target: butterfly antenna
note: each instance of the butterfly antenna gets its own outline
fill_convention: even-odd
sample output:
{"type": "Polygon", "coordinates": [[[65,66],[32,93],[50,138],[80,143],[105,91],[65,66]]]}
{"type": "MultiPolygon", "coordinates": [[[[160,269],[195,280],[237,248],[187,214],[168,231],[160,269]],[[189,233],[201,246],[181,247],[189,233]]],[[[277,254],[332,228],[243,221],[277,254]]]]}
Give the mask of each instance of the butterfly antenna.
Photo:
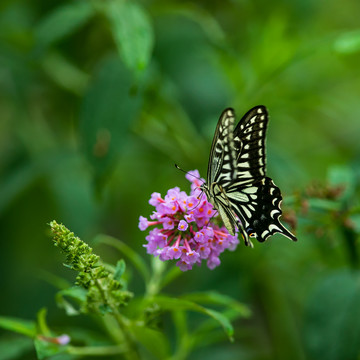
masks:
{"type": "MultiPolygon", "coordinates": [[[[198,176],[192,174],[188,171],[186,171],[181,168],[176,164],[175,163],[175,167],[179,170],[199,180],[204,183],[206,183],[200,177],[196,177],[198,176]]],[[[204,191],[202,189],[201,192],[197,197],[197,198],[199,201],[196,205],[196,206],[188,210],[193,210],[201,204],[201,199],[203,195],[204,191]]],[[[200,187],[199,188],[200,190],[200,187]]]]}
{"type": "Polygon", "coordinates": [[[175,165],[176,168],[184,173],[189,175],[203,182],[204,184],[204,182],[200,177],[196,177],[198,176],[192,174],[188,171],[186,171],[181,168],[176,164],[175,165]]]}
{"type": "Polygon", "coordinates": [[[192,208],[187,210],[193,210],[197,208],[201,203],[202,201],[201,199],[204,192],[202,191],[200,195],[198,197],[197,195],[197,200],[199,200],[198,203],[192,208]]]}
{"type": "MultiPolygon", "coordinates": [[[[202,202],[201,200],[204,193],[203,189],[200,194],[197,197],[197,198],[199,201],[196,206],[191,209],[188,210],[193,210],[198,207],[201,203],[202,202]]],[[[210,219],[210,220],[219,214],[217,209],[214,208],[215,212],[216,211],[212,216],[210,219]]]]}

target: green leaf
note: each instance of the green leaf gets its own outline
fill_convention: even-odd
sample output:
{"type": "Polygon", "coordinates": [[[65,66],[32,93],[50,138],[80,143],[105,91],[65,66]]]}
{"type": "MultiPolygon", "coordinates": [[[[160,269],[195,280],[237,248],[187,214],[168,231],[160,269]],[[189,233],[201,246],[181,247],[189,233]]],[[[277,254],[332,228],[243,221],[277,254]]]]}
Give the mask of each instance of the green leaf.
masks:
{"type": "Polygon", "coordinates": [[[82,96],[89,82],[89,77],[87,73],[73,63],[59,52],[54,51],[50,52],[50,50],[42,60],[42,66],[44,70],[50,79],[54,81],[58,86],[63,88],[77,95],[82,96]]]}
{"type": "Polygon", "coordinates": [[[127,144],[127,138],[129,125],[136,117],[140,110],[141,98],[139,90],[135,95],[132,90],[133,82],[133,78],[131,74],[124,66],[117,57],[113,56],[108,58],[103,61],[97,73],[84,98],[82,106],[80,124],[80,132],[85,152],[87,157],[96,170],[95,175],[98,181],[103,179],[108,171],[112,168],[118,155],[122,153],[127,144]]]}
{"type": "Polygon", "coordinates": [[[304,329],[305,345],[309,355],[308,359],[325,360],[348,360],[357,359],[360,352],[360,272],[338,271],[328,276],[317,285],[310,297],[305,315],[305,325],[304,329]]]}
{"type": "Polygon", "coordinates": [[[122,259],[116,263],[115,271],[113,276],[114,280],[120,281],[122,276],[124,273],[126,269],[126,265],[124,260],[122,259]]]}
{"type": "Polygon", "coordinates": [[[38,331],[41,335],[48,336],[52,336],[51,332],[47,324],[46,320],[47,310],[46,308],[42,308],[42,309],[38,311],[37,318],[38,331]]]}
{"type": "Polygon", "coordinates": [[[349,217],[349,219],[350,219],[353,226],[354,231],[359,234],[360,232],[360,214],[354,214],[349,217]]]}
{"type": "Polygon", "coordinates": [[[154,39],[153,29],[149,17],[143,8],[138,4],[132,1],[109,1],[106,9],[106,13],[109,18],[114,39],[119,52],[125,64],[132,70],[136,72],[144,70],[147,66],[150,60],[153,47],[154,39]]]}
{"type": "Polygon", "coordinates": [[[174,2],[162,3],[154,7],[157,14],[164,15],[168,17],[169,15],[178,16],[183,16],[191,20],[199,25],[210,41],[218,45],[223,46],[226,41],[226,35],[217,20],[214,13],[209,12],[203,7],[195,3],[185,2],[181,2],[177,3],[174,2]]]}
{"type": "Polygon", "coordinates": [[[135,337],[137,341],[141,344],[158,359],[170,359],[170,347],[168,342],[165,336],[162,332],[152,329],[139,325],[131,327],[131,331],[135,337]]]}
{"type": "Polygon", "coordinates": [[[202,292],[187,294],[181,298],[198,303],[221,305],[226,306],[234,310],[244,317],[250,317],[251,313],[250,309],[246,305],[242,304],[230,297],[213,291],[207,292],[202,292]]]}
{"type": "Polygon", "coordinates": [[[22,358],[27,353],[33,350],[33,340],[22,336],[21,337],[9,338],[4,338],[0,339],[0,348],[1,360],[16,360],[22,358]]]}
{"type": "Polygon", "coordinates": [[[27,163],[16,168],[11,171],[9,171],[2,176],[0,180],[0,212],[3,213],[6,208],[9,207],[19,194],[38,178],[42,173],[42,164],[31,162],[33,163],[27,163]]]}
{"type": "Polygon", "coordinates": [[[233,341],[233,335],[234,331],[232,326],[228,318],[219,312],[211,309],[206,308],[195,303],[191,301],[187,300],[162,296],[158,296],[154,298],[154,302],[160,306],[163,310],[172,311],[185,310],[189,310],[205,314],[216,320],[223,328],[228,337],[230,341],[233,341]]]}
{"type": "Polygon", "coordinates": [[[34,344],[36,351],[38,359],[42,360],[48,357],[52,356],[65,352],[67,349],[67,347],[62,345],[55,344],[51,342],[37,338],[35,339],[34,340],[34,344]]]}
{"type": "Polygon", "coordinates": [[[102,244],[106,244],[111,246],[117,249],[127,257],[133,264],[137,269],[144,279],[147,284],[150,279],[150,271],[148,267],[141,256],[120,240],[103,234],[97,236],[94,240],[94,245],[95,243],[102,244]]]}
{"type": "Polygon", "coordinates": [[[59,307],[64,309],[67,315],[72,316],[79,315],[80,311],[73,306],[73,304],[68,301],[67,301],[65,297],[69,297],[74,300],[81,305],[82,304],[86,302],[86,297],[87,291],[84,289],[80,287],[71,287],[71,288],[59,291],[56,295],[56,301],[59,307]]]}
{"type": "Polygon", "coordinates": [[[9,317],[0,317],[0,327],[4,329],[8,330],[21,334],[31,337],[34,337],[36,334],[36,323],[33,321],[9,317]]]}
{"type": "Polygon", "coordinates": [[[353,196],[356,186],[356,177],[353,171],[349,167],[345,166],[330,166],[327,177],[329,182],[332,186],[343,186],[344,190],[342,194],[343,199],[353,196]]]}
{"type": "Polygon", "coordinates": [[[326,199],[314,198],[310,198],[309,201],[308,201],[311,208],[317,210],[333,211],[337,211],[340,210],[341,206],[341,205],[339,202],[331,200],[326,199]]]}
{"type": "Polygon", "coordinates": [[[335,41],[334,44],[334,50],[341,54],[351,54],[356,53],[360,51],[360,30],[352,30],[354,31],[345,32],[338,36],[335,41]]]}
{"type": "Polygon", "coordinates": [[[35,39],[37,48],[42,49],[74,32],[83,25],[94,15],[95,11],[91,1],[75,1],[57,8],[44,19],[42,21],[37,27],[35,31],[35,39]]]}

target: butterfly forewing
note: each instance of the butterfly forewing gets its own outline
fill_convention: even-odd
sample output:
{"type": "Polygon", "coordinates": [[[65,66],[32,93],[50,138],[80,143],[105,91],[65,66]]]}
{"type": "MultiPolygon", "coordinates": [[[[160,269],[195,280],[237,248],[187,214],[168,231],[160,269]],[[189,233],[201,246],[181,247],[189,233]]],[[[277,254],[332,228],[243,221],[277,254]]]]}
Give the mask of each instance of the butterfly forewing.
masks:
{"type": "Polygon", "coordinates": [[[221,182],[228,183],[236,177],[236,155],[233,140],[235,115],[233,109],[229,108],[224,110],[218,122],[211,148],[207,176],[207,183],[209,187],[215,182],[219,183],[221,182]]]}
{"type": "Polygon", "coordinates": [[[246,245],[252,245],[249,237],[256,237],[260,242],[264,241],[271,235],[278,232],[295,241],[298,240],[278,221],[282,213],[280,206],[282,199],[280,190],[266,174],[265,138],[268,121],[268,114],[265,106],[257,106],[247,112],[234,129],[234,111],[229,108],[223,112],[218,122],[211,149],[208,169],[207,184],[203,187],[210,200],[218,210],[229,233],[233,235],[236,226],[242,234],[246,245]]]}
{"type": "Polygon", "coordinates": [[[234,145],[236,150],[237,164],[237,174],[238,172],[237,182],[242,184],[255,182],[266,176],[266,161],[265,144],[266,132],[268,121],[268,114],[266,108],[263,106],[257,106],[246,113],[239,122],[234,131],[234,145]]]}

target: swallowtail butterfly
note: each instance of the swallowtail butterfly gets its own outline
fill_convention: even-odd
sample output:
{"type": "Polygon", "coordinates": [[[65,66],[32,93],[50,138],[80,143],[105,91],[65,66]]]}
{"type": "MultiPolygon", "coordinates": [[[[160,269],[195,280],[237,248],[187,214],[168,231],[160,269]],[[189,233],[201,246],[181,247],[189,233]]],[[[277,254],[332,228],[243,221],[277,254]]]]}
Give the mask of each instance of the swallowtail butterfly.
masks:
{"type": "Polygon", "coordinates": [[[235,235],[235,226],[239,230],[244,238],[245,245],[253,246],[250,237],[256,238],[259,242],[263,242],[271,235],[278,232],[296,242],[297,238],[280,223],[279,218],[282,213],[280,206],[282,199],[280,190],[266,174],[265,136],[269,118],[267,110],[264,106],[256,106],[246,113],[234,129],[235,115],[233,109],[229,108],[224,110],[218,122],[211,148],[207,174],[207,181],[201,187],[208,199],[218,211],[226,227],[230,234],[235,235]]]}

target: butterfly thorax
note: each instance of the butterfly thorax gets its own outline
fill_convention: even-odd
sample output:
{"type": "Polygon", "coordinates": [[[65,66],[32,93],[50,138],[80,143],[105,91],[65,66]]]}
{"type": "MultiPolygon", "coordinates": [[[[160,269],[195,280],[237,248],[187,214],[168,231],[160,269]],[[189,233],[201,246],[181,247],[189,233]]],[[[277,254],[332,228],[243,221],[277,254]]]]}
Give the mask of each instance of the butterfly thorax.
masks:
{"type": "Polygon", "coordinates": [[[208,200],[214,207],[215,209],[219,209],[218,208],[217,202],[221,199],[223,201],[228,202],[228,199],[224,190],[222,186],[216,182],[213,182],[210,186],[210,187],[205,183],[199,188],[205,193],[208,200]]]}
{"type": "Polygon", "coordinates": [[[222,185],[217,182],[210,183],[210,187],[205,183],[200,187],[202,191],[206,194],[208,200],[218,212],[221,217],[223,221],[225,226],[228,230],[231,235],[235,235],[235,226],[238,222],[238,220],[233,212],[230,207],[230,203],[229,199],[226,194],[226,192],[222,185]]]}

